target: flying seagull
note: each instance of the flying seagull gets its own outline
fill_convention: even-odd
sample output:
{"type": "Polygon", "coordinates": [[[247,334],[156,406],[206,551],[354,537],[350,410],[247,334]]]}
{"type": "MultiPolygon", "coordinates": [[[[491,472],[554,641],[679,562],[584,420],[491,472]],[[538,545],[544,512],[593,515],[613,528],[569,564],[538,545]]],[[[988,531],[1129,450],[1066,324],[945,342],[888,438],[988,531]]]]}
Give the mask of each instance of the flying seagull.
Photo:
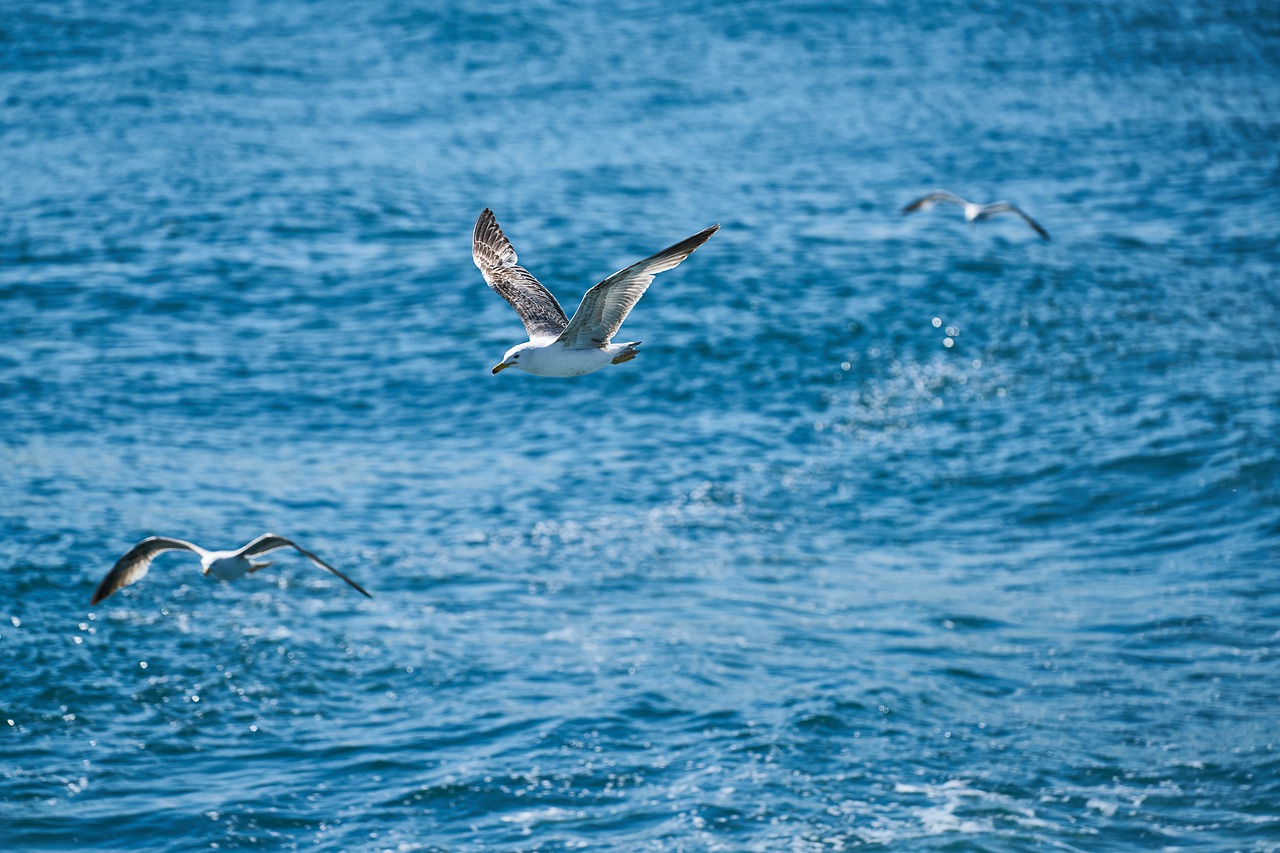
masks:
{"type": "Polygon", "coordinates": [[[901,212],[905,215],[913,212],[926,210],[941,202],[952,204],[962,208],[965,220],[971,225],[1000,213],[1009,212],[1017,214],[1041,237],[1046,241],[1050,241],[1050,236],[1044,228],[1023,210],[1008,201],[998,201],[986,204],[973,203],[945,190],[937,190],[917,199],[903,208],[901,212]]]}
{"type": "Polygon", "coordinates": [[[609,276],[586,292],[572,319],[568,319],[554,296],[517,262],[517,254],[501,230],[491,210],[486,208],[478,218],[473,233],[473,259],[489,286],[515,308],[531,340],[511,348],[491,371],[494,375],[512,366],[539,376],[564,377],[585,375],[635,358],[640,341],[612,344],[612,337],[658,273],[675,267],[720,228],[718,224],[609,276]]]}
{"type": "Polygon", "coordinates": [[[326,563],[316,555],[285,538],[268,532],[234,551],[207,551],[189,542],[173,538],[157,536],[146,538],[134,546],[118,560],[96,589],[91,600],[91,606],[97,604],[120,589],[145,577],[153,558],[162,553],[179,549],[199,554],[203,573],[222,580],[231,580],[271,565],[271,562],[255,562],[251,559],[285,547],[293,548],[319,566],[335,574],[366,597],[373,598],[366,590],[342,572],[326,563]]]}

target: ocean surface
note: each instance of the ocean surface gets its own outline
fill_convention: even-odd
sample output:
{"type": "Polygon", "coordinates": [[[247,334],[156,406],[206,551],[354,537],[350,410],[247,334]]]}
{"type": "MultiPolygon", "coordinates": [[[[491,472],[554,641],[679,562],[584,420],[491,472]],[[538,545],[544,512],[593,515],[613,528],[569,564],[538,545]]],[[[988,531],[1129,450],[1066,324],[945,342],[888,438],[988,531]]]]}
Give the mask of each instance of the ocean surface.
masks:
{"type": "Polygon", "coordinates": [[[10,2],[0,20],[0,844],[5,850],[1280,851],[1280,9],[1274,2],[637,2],[137,2],[10,2]],[[716,222],[722,229],[681,266],[658,277],[621,332],[645,343],[637,360],[571,381],[489,370],[525,334],[515,313],[485,285],[470,257],[471,226],[491,206],[526,266],[572,309],[591,283],[716,222]],[[162,555],[146,578],[91,609],[93,587],[132,543],[158,533],[231,549],[268,530],[293,538],[369,588],[371,601],[292,552],[235,583],[202,578],[192,555],[162,555]],[[1020,204],[1053,234],[1049,243],[1007,215],[969,228],[954,207],[901,216],[901,206],[934,187],[1020,204]]]}

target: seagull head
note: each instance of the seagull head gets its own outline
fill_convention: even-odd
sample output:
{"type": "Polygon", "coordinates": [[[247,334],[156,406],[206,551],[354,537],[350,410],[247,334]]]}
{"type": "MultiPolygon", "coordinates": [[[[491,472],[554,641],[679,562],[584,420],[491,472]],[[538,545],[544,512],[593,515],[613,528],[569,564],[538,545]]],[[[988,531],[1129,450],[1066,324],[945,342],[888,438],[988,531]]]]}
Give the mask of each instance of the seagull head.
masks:
{"type": "Polygon", "coordinates": [[[533,347],[532,342],[527,342],[511,348],[504,356],[502,362],[492,368],[491,374],[495,375],[504,370],[511,367],[522,368],[521,359],[522,354],[533,347]]]}

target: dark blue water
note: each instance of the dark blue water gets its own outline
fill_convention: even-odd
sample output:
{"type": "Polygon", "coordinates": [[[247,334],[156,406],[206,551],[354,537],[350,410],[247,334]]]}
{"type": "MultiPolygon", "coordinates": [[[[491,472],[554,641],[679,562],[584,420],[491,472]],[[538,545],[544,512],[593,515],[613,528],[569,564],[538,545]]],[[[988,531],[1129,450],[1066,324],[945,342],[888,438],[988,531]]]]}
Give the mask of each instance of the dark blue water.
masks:
{"type": "Polygon", "coordinates": [[[0,561],[0,829],[6,849],[693,850],[1280,850],[1280,14],[1273,3],[422,3],[11,3],[0,19],[0,561]],[[491,206],[526,264],[571,307],[602,276],[718,221],[723,229],[678,269],[661,275],[622,330],[646,343],[638,360],[576,381],[488,371],[524,331],[470,262],[471,224],[491,206]],[[369,587],[370,601],[295,555],[235,584],[206,581],[182,554],[160,557],[147,578],[91,610],[92,588],[126,547],[156,533],[229,549],[268,529],[295,538],[369,587]],[[897,208],[937,185],[976,199],[1013,198],[1054,234],[1047,245],[1014,218],[967,228],[954,208],[901,217],[897,208]]]}

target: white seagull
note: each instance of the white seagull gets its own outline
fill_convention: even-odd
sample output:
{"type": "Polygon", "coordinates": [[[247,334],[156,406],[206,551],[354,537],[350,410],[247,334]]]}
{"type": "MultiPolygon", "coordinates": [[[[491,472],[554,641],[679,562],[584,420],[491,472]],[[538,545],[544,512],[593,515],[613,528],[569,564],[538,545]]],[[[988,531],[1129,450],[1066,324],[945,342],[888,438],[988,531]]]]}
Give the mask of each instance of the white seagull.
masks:
{"type": "Polygon", "coordinates": [[[272,562],[255,562],[251,559],[282,548],[292,547],[317,565],[335,574],[366,597],[373,598],[366,590],[342,572],[326,563],[313,553],[278,535],[267,533],[234,551],[207,551],[189,542],[173,538],[157,536],[146,538],[134,546],[118,560],[96,589],[91,600],[92,607],[120,589],[137,581],[146,575],[153,559],[158,555],[168,551],[183,550],[193,552],[200,556],[203,574],[223,580],[231,580],[270,566],[272,562]]]}
{"type": "Polygon", "coordinates": [[[998,201],[986,204],[973,203],[945,190],[937,190],[911,202],[900,211],[905,215],[913,212],[927,210],[938,203],[943,202],[955,205],[962,208],[965,220],[972,226],[975,222],[985,220],[999,213],[1008,212],[1017,214],[1041,237],[1046,241],[1050,241],[1050,236],[1044,228],[1023,210],[1008,201],[998,201]]]}
{"type": "Polygon", "coordinates": [[[493,375],[512,366],[539,376],[564,377],[585,375],[635,358],[640,341],[612,344],[612,337],[658,273],[676,267],[719,228],[718,224],[609,276],[586,292],[572,319],[568,319],[554,296],[517,262],[516,252],[498,225],[492,211],[486,208],[477,220],[473,234],[473,259],[489,286],[514,307],[531,339],[508,350],[499,364],[492,368],[493,375]]]}

